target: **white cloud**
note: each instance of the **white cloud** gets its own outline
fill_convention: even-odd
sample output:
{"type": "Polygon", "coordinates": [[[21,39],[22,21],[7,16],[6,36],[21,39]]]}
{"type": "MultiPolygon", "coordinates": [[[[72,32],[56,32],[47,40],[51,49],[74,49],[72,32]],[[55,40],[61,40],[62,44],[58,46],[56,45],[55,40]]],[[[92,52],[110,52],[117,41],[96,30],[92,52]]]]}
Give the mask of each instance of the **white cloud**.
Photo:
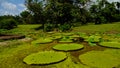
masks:
{"type": "Polygon", "coordinates": [[[27,9],[24,4],[16,4],[9,2],[6,0],[0,0],[0,15],[17,15],[24,10],[26,10],[27,9]]]}
{"type": "Polygon", "coordinates": [[[21,7],[25,7],[25,5],[23,4],[17,4],[21,7]]]}
{"type": "Polygon", "coordinates": [[[4,9],[11,10],[17,10],[17,6],[15,4],[7,2],[3,2],[1,5],[4,9]]]}
{"type": "Polygon", "coordinates": [[[23,4],[18,4],[18,6],[22,8],[21,12],[22,11],[27,9],[25,5],[23,4]]]}

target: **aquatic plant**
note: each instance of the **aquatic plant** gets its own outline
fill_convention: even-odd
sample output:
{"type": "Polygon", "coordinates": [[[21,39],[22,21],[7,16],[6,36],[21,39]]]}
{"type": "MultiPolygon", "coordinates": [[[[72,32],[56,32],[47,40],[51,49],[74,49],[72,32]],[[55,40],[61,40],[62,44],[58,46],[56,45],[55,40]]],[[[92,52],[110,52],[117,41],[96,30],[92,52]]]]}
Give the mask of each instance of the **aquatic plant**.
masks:
{"type": "Polygon", "coordinates": [[[64,36],[58,41],[61,42],[73,42],[72,39],[71,40],[69,36],[64,36]]]}
{"type": "Polygon", "coordinates": [[[39,65],[50,64],[55,63],[65,60],[67,57],[65,53],[61,52],[47,51],[43,51],[45,52],[32,53],[34,54],[29,55],[22,60],[25,62],[25,63],[30,65],[31,64],[41,64],[39,65]]]}
{"type": "Polygon", "coordinates": [[[116,68],[120,63],[118,58],[115,58],[115,56],[105,53],[101,51],[91,51],[89,52],[88,52],[79,56],[80,61],[84,64],[88,66],[90,66],[94,68],[111,68],[115,67],[116,68]]]}
{"type": "Polygon", "coordinates": [[[53,47],[53,49],[63,51],[71,51],[78,50],[83,48],[85,47],[81,44],[73,43],[69,43],[71,44],[58,44],[53,47]]]}
{"type": "Polygon", "coordinates": [[[88,37],[88,39],[87,37],[85,41],[90,42],[94,42],[92,43],[96,42],[100,42],[101,41],[101,37],[99,36],[92,35],[88,37]]]}
{"type": "Polygon", "coordinates": [[[113,48],[120,48],[120,43],[118,42],[101,42],[100,45],[101,46],[113,48]]]}

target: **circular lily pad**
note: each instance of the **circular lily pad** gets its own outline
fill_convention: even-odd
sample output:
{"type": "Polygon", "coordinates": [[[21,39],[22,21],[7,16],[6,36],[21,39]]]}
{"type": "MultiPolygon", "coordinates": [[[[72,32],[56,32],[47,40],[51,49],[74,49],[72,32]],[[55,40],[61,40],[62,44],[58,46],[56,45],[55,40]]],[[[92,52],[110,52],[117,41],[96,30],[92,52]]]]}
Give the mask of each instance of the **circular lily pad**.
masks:
{"type": "Polygon", "coordinates": [[[85,47],[81,44],[72,43],[70,44],[58,44],[53,47],[53,49],[57,50],[66,51],[78,50],[83,48],[85,47]]]}
{"type": "Polygon", "coordinates": [[[106,47],[116,48],[120,48],[120,43],[118,42],[101,42],[100,45],[106,47]]]}
{"type": "Polygon", "coordinates": [[[47,51],[43,51],[45,52],[40,52],[32,54],[24,58],[23,60],[25,63],[30,65],[31,64],[38,64],[42,65],[55,63],[65,60],[67,57],[65,53],[61,52],[47,51]]]}
{"type": "Polygon", "coordinates": [[[61,39],[63,37],[59,35],[60,36],[52,36],[52,38],[53,40],[57,39],[61,39]]]}
{"type": "Polygon", "coordinates": [[[90,66],[96,68],[111,68],[115,67],[116,68],[120,63],[118,59],[119,58],[116,58],[112,55],[105,53],[101,51],[92,51],[88,52],[84,54],[79,56],[79,58],[83,64],[88,65],[86,66],[90,66]]]}
{"type": "Polygon", "coordinates": [[[34,44],[47,43],[49,43],[53,41],[52,39],[48,38],[41,38],[32,42],[34,44]]]}

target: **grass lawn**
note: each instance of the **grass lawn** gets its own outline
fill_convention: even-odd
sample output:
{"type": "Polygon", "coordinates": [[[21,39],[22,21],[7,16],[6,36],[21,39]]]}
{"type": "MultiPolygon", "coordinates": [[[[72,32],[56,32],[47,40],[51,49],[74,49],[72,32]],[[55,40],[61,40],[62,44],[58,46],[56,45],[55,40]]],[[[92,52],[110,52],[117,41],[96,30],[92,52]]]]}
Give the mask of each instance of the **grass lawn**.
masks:
{"type": "MultiPolygon", "coordinates": [[[[90,46],[88,42],[84,41],[85,42],[75,42],[73,43],[81,44],[85,47],[84,48],[79,50],[73,51],[69,51],[63,52],[67,55],[67,59],[58,63],[47,65],[29,65],[23,62],[23,59],[27,56],[33,53],[37,53],[41,51],[52,51],[59,52],[55,50],[54,51],[53,46],[54,46],[58,44],[71,44],[71,42],[67,42],[63,43],[57,41],[61,41],[57,39],[53,40],[53,42],[47,43],[42,44],[41,42],[40,44],[38,40],[37,43],[39,44],[33,44],[34,41],[35,43],[37,39],[44,38],[50,38],[54,36],[61,36],[59,37],[70,36],[66,34],[68,33],[52,32],[54,33],[45,33],[41,30],[34,30],[41,25],[20,25],[16,28],[8,31],[5,31],[10,34],[19,34],[26,35],[24,36],[34,39],[31,41],[25,42],[21,42],[18,40],[9,40],[10,43],[5,43],[10,45],[5,46],[1,46],[3,44],[0,44],[0,64],[0,68],[101,68],[101,66],[98,66],[101,62],[106,66],[102,66],[103,67],[116,68],[120,68],[120,62],[119,64],[120,54],[120,49],[109,48],[105,47],[99,46],[99,42],[96,44],[95,42],[96,46],[90,46]],[[105,64],[104,63],[104,59],[99,62],[99,58],[102,59],[103,58],[105,57],[106,61],[108,56],[110,56],[112,56],[112,58],[110,58],[111,63],[110,62],[111,66],[108,66],[109,62],[105,64]],[[92,59],[88,59],[87,56],[87,54],[90,58],[95,58],[95,60],[93,64],[92,61],[93,63],[92,59]],[[100,56],[99,55],[98,53],[101,53],[104,57],[101,56],[99,57],[96,56],[100,56]],[[97,52],[97,53],[90,54],[91,53],[94,51],[97,52]],[[107,57],[105,54],[107,53],[108,55],[107,57]],[[89,62],[86,61],[88,60],[89,62]],[[114,64],[115,63],[117,64],[114,64]],[[97,65],[94,65],[95,64],[97,65]]],[[[114,41],[118,41],[116,42],[120,43],[120,22],[111,24],[91,25],[86,25],[78,27],[73,28],[73,29],[71,32],[72,34],[70,35],[73,35],[79,32],[82,33],[86,33],[90,35],[96,34],[102,38],[102,41],[109,42],[113,41],[113,39],[115,39],[114,41]]],[[[90,36],[84,36],[84,38],[88,38],[90,36]]]]}
{"type": "Polygon", "coordinates": [[[116,22],[118,23],[107,24],[95,25],[86,25],[78,27],[75,27],[73,30],[73,32],[79,32],[77,31],[89,33],[93,33],[98,32],[103,33],[107,32],[112,33],[118,32],[116,33],[120,32],[120,22],[116,22]]]}

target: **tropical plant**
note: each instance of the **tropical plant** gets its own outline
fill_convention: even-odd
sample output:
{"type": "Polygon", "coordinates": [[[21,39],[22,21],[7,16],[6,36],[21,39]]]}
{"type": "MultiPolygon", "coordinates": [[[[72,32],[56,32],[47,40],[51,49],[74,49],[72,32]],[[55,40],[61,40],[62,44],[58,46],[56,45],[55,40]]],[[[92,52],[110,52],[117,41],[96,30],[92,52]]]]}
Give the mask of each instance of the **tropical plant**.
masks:
{"type": "Polygon", "coordinates": [[[100,45],[101,46],[113,48],[120,48],[120,43],[118,42],[101,42],[100,45]]]}
{"type": "Polygon", "coordinates": [[[53,49],[63,51],[71,51],[78,50],[83,48],[85,47],[81,44],[72,43],[68,44],[58,44],[53,47],[53,49]]]}
{"type": "Polygon", "coordinates": [[[84,64],[88,66],[90,66],[94,68],[109,68],[116,67],[120,64],[119,60],[120,61],[118,58],[114,58],[116,57],[110,54],[106,53],[105,53],[101,51],[92,51],[88,52],[79,56],[80,61],[84,64]]]}
{"type": "Polygon", "coordinates": [[[72,39],[69,38],[69,36],[64,36],[58,41],[61,42],[73,42],[72,39]]]}
{"type": "Polygon", "coordinates": [[[31,64],[37,64],[40,65],[38,64],[42,65],[46,64],[50,64],[62,61],[66,59],[67,57],[65,53],[61,52],[47,51],[43,51],[45,52],[40,52],[31,54],[24,58],[23,60],[25,63],[30,65],[31,64]]]}

